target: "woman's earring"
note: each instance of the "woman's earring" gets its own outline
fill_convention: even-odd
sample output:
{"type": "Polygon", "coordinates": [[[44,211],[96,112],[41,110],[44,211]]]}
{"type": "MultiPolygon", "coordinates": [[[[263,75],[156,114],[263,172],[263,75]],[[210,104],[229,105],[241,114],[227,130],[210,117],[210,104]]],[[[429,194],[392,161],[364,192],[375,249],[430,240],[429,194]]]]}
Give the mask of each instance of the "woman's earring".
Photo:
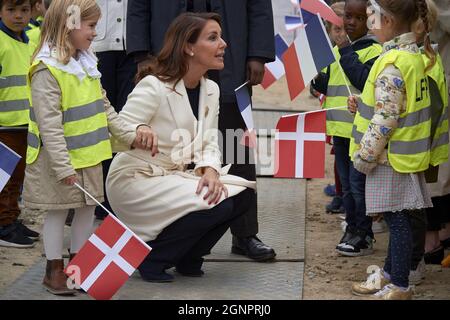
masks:
{"type": "Polygon", "coordinates": [[[194,52],[192,52],[191,51],[190,56],[194,56],[194,52]]]}

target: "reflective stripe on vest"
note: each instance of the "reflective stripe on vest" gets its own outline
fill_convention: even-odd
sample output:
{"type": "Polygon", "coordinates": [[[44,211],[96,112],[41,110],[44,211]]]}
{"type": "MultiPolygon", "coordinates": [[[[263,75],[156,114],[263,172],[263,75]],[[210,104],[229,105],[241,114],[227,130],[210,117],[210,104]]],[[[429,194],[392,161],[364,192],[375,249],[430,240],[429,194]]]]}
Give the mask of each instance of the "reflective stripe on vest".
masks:
{"type": "MultiPolygon", "coordinates": [[[[351,83],[345,76],[337,61],[335,62],[329,66],[330,76],[327,87],[327,96],[323,106],[324,109],[328,109],[341,107],[345,107],[345,109],[339,110],[333,110],[327,111],[327,134],[331,136],[336,136],[348,138],[351,138],[352,125],[355,117],[346,110],[349,93],[347,85],[348,84],[352,94],[360,94],[359,90],[352,86],[351,83]]],[[[379,56],[382,50],[380,44],[373,44],[358,51],[357,52],[360,62],[364,63],[379,56]]],[[[333,49],[336,59],[340,59],[339,47],[334,47],[333,49]]]]}
{"type": "MultiPolygon", "coordinates": [[[[50,66],[47,66],[50,71],[57,81],[61,89],[61,108],[63,123],[64,137],[72,166],[76,169],[90,167],[98,164],[102,161],[112,157],[111,147],[103,98],[99,79],[85,78],[81,81],[75,76],[62,71],[50,66]]],[[[36,117],[34,111],[31,107],[30,116],[29,135],[27,155],[27,163],[33,163],[37,158],[41,144],[39,130],[36,121],[36,117]]],[[[30,70],[31,77],[39,61],[36,61],[30,70]]]]}
{"type": "Polygon", "coordinates": [[[13,126],[20,126],[28,124],[29,116],[30,98],[31,94],[30,89],[27,83],[27,76],[31,56],[33,52],[33,47],[28,44],[18,41],[12,38],[4,32],[0,30],[0,58],[1,62],[0,77],[0,126],[12,127],[13,126]]]}
{"type": "MultiPolygon", "coordinates": [[[[431,146],[431,155],[430,164],[436,166],[448,161],[449,153],[449,138],[448,133],[449,129],[448,124],[448,87],[446,82],[445,73],[441,57],[438,53],[435,65],[427,72],[429,78],[431,103],[431,117],[432,121],[431,130],[432,141],[431,146]]],[[[424,53],[422,56],[426,65],[428,65],[429,60],[424,53]]]]}
{"type": "Polygon", "coordinates": [[[425,68],[421,55],[397,50],[391,50],[375,62],[361,97],[363,103],[358,103],[358,111],[355,118],[350,148],[350,155],[353,159],[354,152],[360,147],[360,142],[374,115],[375,95],[375,84],[379,75],[388,65],[392,64],[400,70],[408,93],[406,111],[399,117],[398,127],[394,129],[388,144],[388,156],[389,162],[395,171],[403,173],[418,172],[426,170],[430,164],[431,132],[431,112],[428,80],[424,72],[425,68]]]}

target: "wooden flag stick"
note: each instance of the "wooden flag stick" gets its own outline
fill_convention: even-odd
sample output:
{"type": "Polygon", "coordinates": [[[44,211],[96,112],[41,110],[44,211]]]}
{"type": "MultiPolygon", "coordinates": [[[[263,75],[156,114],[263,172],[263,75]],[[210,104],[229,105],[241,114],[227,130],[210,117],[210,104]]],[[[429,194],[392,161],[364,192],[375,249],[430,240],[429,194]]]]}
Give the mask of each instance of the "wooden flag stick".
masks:
{"type": "Polygon", "coordinates": [[[89,197],[101,207],[105,210],[108,214],[113,215],[110,211],[106,208],[98,201],[88,192],[82,187],[77,183],[74,184],[74,185],[84,192],[88,197],[89,197]]]}

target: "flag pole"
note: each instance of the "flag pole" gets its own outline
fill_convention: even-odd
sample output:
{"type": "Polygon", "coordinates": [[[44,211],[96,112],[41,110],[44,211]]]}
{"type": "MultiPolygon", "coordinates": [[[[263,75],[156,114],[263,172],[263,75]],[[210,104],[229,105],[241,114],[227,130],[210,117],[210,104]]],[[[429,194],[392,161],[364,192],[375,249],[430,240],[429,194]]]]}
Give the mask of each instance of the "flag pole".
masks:
{"type": "Polygon", "coordinates": [[[248,84],[249,82],[249,80],[247,81],[241,85],[237,88],[234,90],[237,91],[248,84]]]}
{"type": "MultiPolygon", "coordinates": [[[[345,84],[346,87],[349,93],[349,96],[353,95],[352,94],[350,87],[348,83],[347,78],[341,65],[339,60],[337,58],[333,49],[329,36],[324,27],[321,19],[320,13],[317,14],[321,23],[322,27],[324,30],[324,34],[325,34],[329,44],[334,57],[343,76],[343,77],[345,84]]],[[[348,35],[347,36],[348,38],[348,35]]]]}
{"type": "Polygon", "coordinates": [[[331,110],[347,109],[347,106],[343,106],[341,107],[336,107],[324,109],[315,110],[311,111],[303,112],[294,114],[290,114],[285,116],[283,116],[283,118],[295,116],[297,116],[301,114],[308,114],[320,112],[325,111],[325,112],[331,110]]]}
{"type": "Polygon", "coordinates": [[[89,197],[101,207],[105,210],[108,214],[113,215],[110,211],[106,208],[98,201],[88,192],[82,187],[79,184],[75,182],[74,185],[84,192],[88,197],[89,197]]]}

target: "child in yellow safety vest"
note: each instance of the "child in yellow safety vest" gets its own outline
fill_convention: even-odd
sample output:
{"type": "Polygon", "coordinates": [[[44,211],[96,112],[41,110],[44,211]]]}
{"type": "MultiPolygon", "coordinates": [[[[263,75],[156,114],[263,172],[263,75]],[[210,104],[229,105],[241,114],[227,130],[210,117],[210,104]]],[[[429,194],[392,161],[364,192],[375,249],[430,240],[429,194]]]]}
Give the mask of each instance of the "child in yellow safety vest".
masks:
{"type": "Polygon", "coordinates": [[[97,68],[97,60],[89,48],[96,34],[95,28],[101,14],[100,9],[94,0],[54,0],[48,9],[42,28],[40,43],[34,55],[29,77],[34,105],[30,110],[30,118],[28,136],[27,162],[23,194],[24,204],[27,208],[47,210],[43,231],[43,238],[47,264],[43,284],[48,291],[54,294],[74,294],[76,290],[67,287],[67,278],[63,271],[64,265],[62,254],[65,222],[69,209],[74,209],[75,213],[71,227],[70,257],[74,256],[89,237],[93,227],[95,203],[82,192],[75,184],[79,184],[98,201],[104,201],[101,161],[112,157],[110,134],[127,149],[134,147],[146,149],[151,131],[147,125],[128,125],[120,119],[107,99],[100,82],[101,75],[97,68]]]}
{"type": "Polygon", "coordinates": [[[425,208],[432,206],[425,179],[424,172],[432,162],[431,149],[431,129],[430,94],[427,73],[434,66],[436,55],[430,44],[427,24],[423,43],[428,61],[426,66],[412,29],[413,23],[420,18],[426,21],[428,11],[425,0],[370,0],[372,31],[383,44],[383,53],[374,65],[359,101],[354,97],[349,97],[349,108],[352,112],[357,108],[352,135],[350,154],[357,170],[366,174],[366,208],[368,216],[382,212],[389,227],[390,235],[387,257],[383,269],[373,266],[366,282],[352,284],[352,292],[357,295],[370,295],[374,298],[388,300],[402,300],[411,299],[413,294],[409,281],[413,240],[410,215],[419,213],[423,215],[425,208]]]}
{"type": "MultiPolygon", "coordinates": [[[[422,250],[422,255],[426,264],[440,264],[444,257],[444,253],[445,247],[450,247],[450,213],[449,209],[450,195],[449,183],[450,169],[450,164],[448,162],[439,166],[433,180],[429,181],[428,186],[432,197],[433,207],[426,209],[427,216],[426,220],[420,228],[421,232],[412,234],[420,234],[419,244],[421,244],[422,250]]],[[[430,68],[427,74],[430,87],[432,124],[431,135],[432,139],[431,144],[431,165],[435,166],[439,162],[449,157],[449,137],[448,124],[449,120],[448,111],[448,98],[449,92],[442,58],[438,52],[439,48],[437,44],[432,47],[436,52],[436,62],[432,68],[430,68]]],[[[438,14],[438,10],[435,3],[431,0],[426,0],[429,12],[427,19],[428,27],[428,31],[434,31],[437,22],[438,14]]],[[[422,44],[425,33],[424,22],[420,19],[415,25],[415,32],[419,43],[422,44]]],[[[423,48],[421,47],[422,53],[426,62],[428,61],[423,48]]]]}
{"type": "Polygon", "coordinates": [[[333,147],[335,155],[337,172],[342,186],[342,201],[346,216],[346,231],[337,244],[336,249],[339,254],[351,257],[373,254],[374,234],[372,228],[372,218],[366,216],[365,199],[365,175],[355,170],[349,156],[349,147],[354,117],[346,109],[347,99],[350,94],[349,90],[357,94],[362,91],[372,67],[381,52],[381,46],[372,34],[368,34],[367,19],[367,0],[346,0],[343,15],[344,28],[341,33],[333,36],[336,45],[333,49],[338,60],[331,65],[313,81],[312,85],[318,91],[326,95],[326,99],[323,108],[328,109],[326,122],[327,134],[333,137],[333,147]]]}
{"type": "Polygon", "coordinates": [[[33,49],[30,45],[24,30],[30,18],[31,10],[30,0],[0,0],[0,132],[0,141],[12,149],[22,157],[8,182],[0,193],[0,246],[22,248],[34,247],[34,243],[39,237],[38,233],[27,228],[18,218],[21,211],[18,204],[25,171],[25,159],[27,140],[27,128],[29,116],[30,96],[29,87],[27,83],[27,75],[33,49]]]}
{"type": "Polygon", "coordinates": [[[32,8],[32,17],[26,29],[25,30],[29,38],[30,42],[37,46],[40,38],[41,28],[47,8],[50,6],[52,0],[31,0],[32,8]]]}

